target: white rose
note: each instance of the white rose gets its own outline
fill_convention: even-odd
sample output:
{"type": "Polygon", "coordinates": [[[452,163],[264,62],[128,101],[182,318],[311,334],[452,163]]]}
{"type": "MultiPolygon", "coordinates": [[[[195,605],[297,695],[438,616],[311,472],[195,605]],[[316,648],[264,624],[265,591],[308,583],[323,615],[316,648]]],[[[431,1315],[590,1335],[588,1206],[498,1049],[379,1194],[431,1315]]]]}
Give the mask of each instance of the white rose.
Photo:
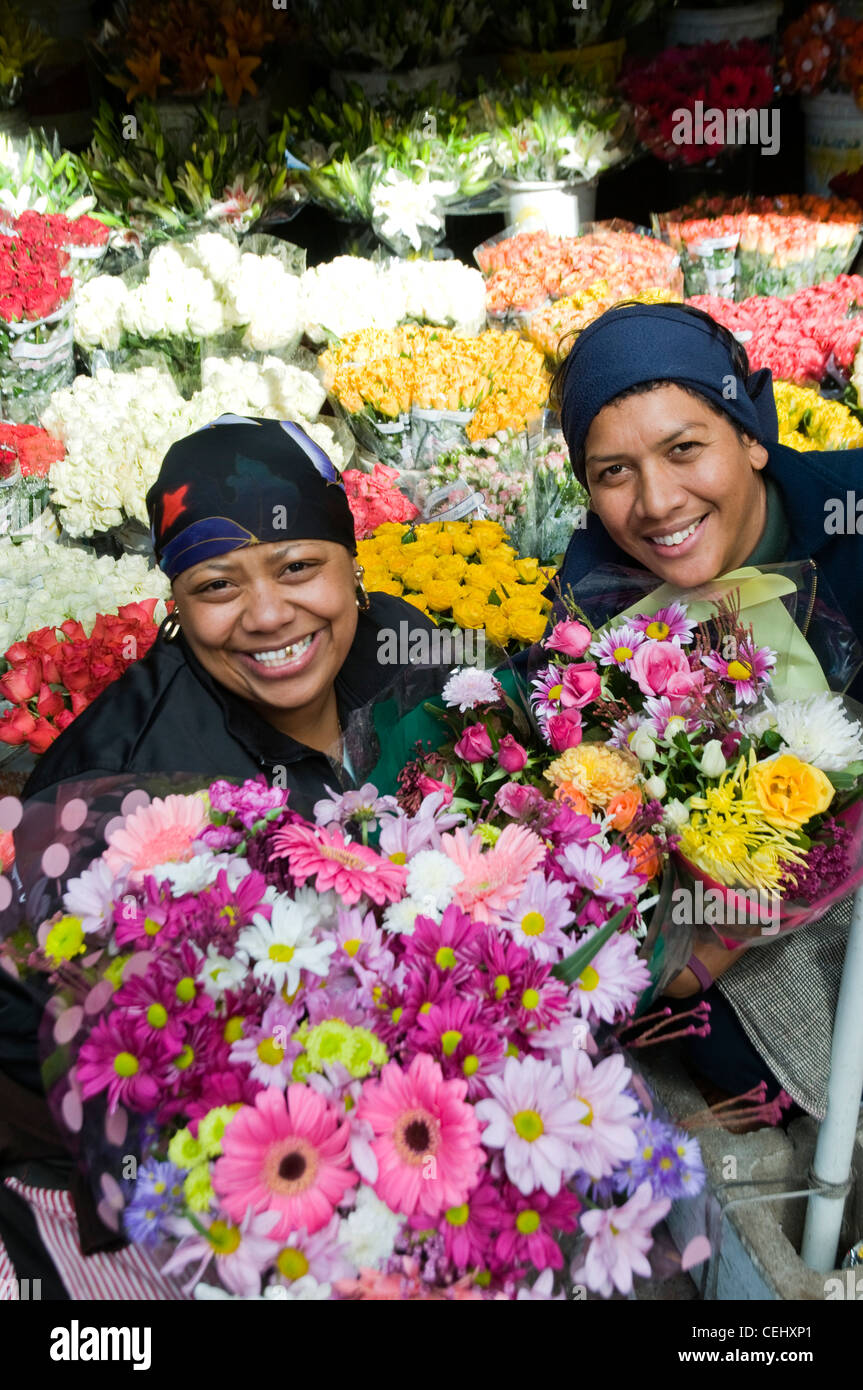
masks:
{"type": "Polygon", "coordinates": [[[713,739],[705,744],[700,762],[700,768],[704,775],[710,778],[719,778],[727,770],[727,763],[723,754],[720,741],[713,739]]]}
{"type": "Polygon", "coordinates": [[[645,781],[644,786],[649,798],[662,801],[666,794],[667,788],[665,780],[661,776],[655,775],[645,781]]]}
{"type": "Polygon", "coordinates": [[[675,797],[665,804],[663,815],[663,819],[668,828],[676,830],[687,824],[690,818],[690,813],[686,805],[675,797]]]}
{"type": "Polygon", "coordinates": [[[629,742],[630,749],[639,760],[645,762],[655,758],[657,751],[657,746],[647,726],[641,726],[634,733],[629,742]]]}

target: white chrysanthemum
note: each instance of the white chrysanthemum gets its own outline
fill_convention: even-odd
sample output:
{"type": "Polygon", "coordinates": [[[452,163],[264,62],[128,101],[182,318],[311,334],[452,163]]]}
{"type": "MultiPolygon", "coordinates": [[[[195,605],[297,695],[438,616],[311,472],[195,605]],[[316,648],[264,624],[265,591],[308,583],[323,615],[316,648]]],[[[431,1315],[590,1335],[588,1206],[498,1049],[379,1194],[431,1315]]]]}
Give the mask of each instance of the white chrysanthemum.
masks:
{"type": "Polygon", "coordinates": [[[358,1187],[355,1208],[342,1223],[339,1234],[340,1242],[345,1248],[348,1256],[358,1268],[380,1269],[392,1254],[396,1240],[403,1224],[403,1218],[394,1213],[365,1183],[358,1187]]]}
{"type": "Polygon", "coordinates": [[[237,940],[237,949],[244,951],[255,961],[254,975],[277,989],[293,993],[300,985],[300,971],[306,970],[323,977],[328,974],[330,957],[337,947],[333,940],[316,940],[315,932],[321,921],[319,911],[306,901],[295,901],[280,893],[273,904],[270,922],[261,913],[254,916],[252,925],[243,930],[237,940]]]}
{"type": "Polygon", "coordinates": [[[399,261],[394,263],[389,272],[401,301],[400,318],[448,326],[460,333],[476,334],[486,327],[486,301],[485,284],[482,274],[458,261],[399,261]]]}
{"type": "Polygon", "coordinates": [[[493,703],[500,699],[502,692],[500,684],[491,672],[468,666],[455,671],[443,688],[442,697],[446,705],[452,707],[457,706],[462,713],[479,705],[493,703]]]}
{"type": "Polygon", "coordinates": [[[416,917],[422,912],[422,906],[411,898],[404,898],[387,906],[383,916],[382,923],[384,929],[394,934],[405,935],[410,935],[414,933],[416,917]]]}
{"type": "Polygon", "coordinates": [[[746,721],[747,732],[760,735],[772,727],[786,742],[780,753],[789,753],[826,772],[843,770],[851,763],[863,759],[863,727],[847,714],[841,696],[822,691],[801,700],[791,700],[774,703],[767,698],[765,704],[766,708],[746,721]]]}
{"type": "Polygon", "coordinates": [[[420,911],[425,915],[437,918],[452,901],[455,887],[462,879],[464,873],[447,855],[435,850],[421,850],[411,858],[406,881],[406,889],[408,896],[420,905],[420,911]]]}
{"type": "Polygon", "coordinates": [[[186,862],[169,862],[159,865],[148,871],[160,882],[168,881],[171,885],[171,896],[177,898],[190,893],[199,893],[215,882],[221,869],[235,860],[236,856],[218,855],[211,851],[205,849],[186,862]]]}

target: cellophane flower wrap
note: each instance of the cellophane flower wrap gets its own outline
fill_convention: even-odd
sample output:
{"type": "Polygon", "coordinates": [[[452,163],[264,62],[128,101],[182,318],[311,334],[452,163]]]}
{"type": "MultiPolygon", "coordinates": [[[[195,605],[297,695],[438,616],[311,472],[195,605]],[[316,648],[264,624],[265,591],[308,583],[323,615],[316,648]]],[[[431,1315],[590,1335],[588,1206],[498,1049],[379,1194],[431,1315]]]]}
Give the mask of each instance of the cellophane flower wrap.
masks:
{"type": "MultiPolygon", "coordinates": [[[[551,747],[563,750],[545,776],[583,793],[593,769],[599,732],[603,758],[613,749],[638,761],[637,797],[663,830],[663,893],[650,927],[657,987],[686,963],[695,931],[729,946],[766,941],[814,921],[863,880],[863,732],[856,703],[815,679],[790,617],[776,627],[788,637],[784,653],[760,644],[740,607],[740,590],[716,602],[709,619],[694,620],[684,595],[658,609],[631,607],[624,616],[591,632],[582,612],[566,612],[543,644],[550,658],[532,679],[534,708],[551,747]],[[584,639],[583,652],[575,656],[571,633],[584,639]]],[[[816,626],[835,627],[835,667],[853,671],[861,653],[849,650],[843,622],[822,606],[816,626]]],[[[818,654],[830,654],[829,637],[818,654]]]]}
{"type": "Polygon", "coordinates": [[[5,418],[20,423],[38,423],[39,413],[55,389],[68,383],[74,374],[72,325],[73,281],[68,272],[68,255],[53,236],[46,237],[40,231],[29,228],[17,235],[0,235],[0,410],[5,418]]]}
{"type": "MultiPolygon", "coordinates": [[[[675,1198],[697,1193],[704,1179],[696,1143],[666,1126],[662,1154],[645,1140],[657,1123],[623,1053],[599,1042],[600,1029],[627,1020],[648,973],[637,957],[643,875],[635,855],[611,841],[611,829],[528,787],[515,771],[482,823],[467,820],[442,788],[420,797],[406,783],[398,800],[367,786],[323,798],[310,822],[291,811],[287,792],[262,780],[152,796],[140,788],[107,811],[102,785],[64,787],[56,806],[32,807],[15,839],[36,937],[21,925],[5,939],[3,966],[54,991],[45,1021],[45,1081],[51,1104],[89,1171],[103,1220],[179,1281],[187,1296],[312,1299],[560,1298],[569,1279],[600,1295],[631,1292],[633,1275],[648,1276],[653,1230],[675,1198]],[[63,904],[36,927],[54,876],[63,904]],[[51,854],[39,851],[45,835],[57,837],[51,854]]],[[[500,697],[492,677],[484,688],[450,690],[446,701],[464,726],[485,721],[500,697]]],[[[510,743],[498,746],[498,762],[515,765],[510,743]]],[[[455,758],[476,756],[469,742],[455,758]]]]}

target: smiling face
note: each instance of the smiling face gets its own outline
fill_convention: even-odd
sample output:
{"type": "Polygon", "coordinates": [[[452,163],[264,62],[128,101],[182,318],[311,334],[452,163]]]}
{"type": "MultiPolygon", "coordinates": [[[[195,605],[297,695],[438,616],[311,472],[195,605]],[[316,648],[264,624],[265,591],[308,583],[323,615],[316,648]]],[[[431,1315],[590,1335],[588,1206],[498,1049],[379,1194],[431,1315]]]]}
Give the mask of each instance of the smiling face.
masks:
{"type": "Polygon", "coordinates": [[[756,547],[766,523],[766,494],[761,474],[768,457],[765,446],[740,437],[731,421],[676,385],[667,384],[606,405],[593,420],[585,444],[586,475],[592,507],[616,544],[661,579],[686,588],[697,586],[741,565],[756,547]]]}
{"type": "Polygon", "coordinates": [[[346,547],[334,542],[300,540],[245,547],[196,565],[180,574],[172,585],[184,636],[200,664],[223,686],[252,703],[270,723],[308,744],[307,729],[335,713],[333,685],[353,642],[357,626],[355,560],[346,547]]]}

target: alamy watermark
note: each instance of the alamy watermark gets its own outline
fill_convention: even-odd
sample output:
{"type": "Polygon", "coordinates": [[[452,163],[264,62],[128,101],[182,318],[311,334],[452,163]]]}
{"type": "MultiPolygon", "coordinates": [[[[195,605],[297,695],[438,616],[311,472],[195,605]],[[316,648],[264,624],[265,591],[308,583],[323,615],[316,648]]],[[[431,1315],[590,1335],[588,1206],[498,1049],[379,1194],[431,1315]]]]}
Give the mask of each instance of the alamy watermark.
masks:
{"type": "Polygon", "coordinates": [[[706,107],[703,101],[697,100],[694,109],[678,108],[672,114],[672,141],[677,145],[712,145],[718,149],[748,144],[760,146],[762,155],[774,155],[778,152],[780,140],[780,112],[774,108],[724,108],[706,107]]]}
{"type": "Polygon", "coordinates": [[[705,889],[703,882],[697,880],[693,888],[679,887],[672,892],[671,922],[675,925],[739,926],[758,926],[761,935],[768,936],[779,934],[782,896],[779,892],[752,889],[744,890],[705,889]]]}
{"type": "Polygon", "coordinates": [[[825,533],[829,535],[863,535],[863,496],[859,497],[854,491],[848,490],[844,498],[830,498],[824,502],[825,518],[824,525],[825,533]]]}
{"type": "Polygon", "coordinates": [[[402,620],[397,628],[381,628],[378,633],[377,663],[381,665],[408,665],[485,666],[486,636],[484,629],[414,628],[408,620],[402,620]]]}

